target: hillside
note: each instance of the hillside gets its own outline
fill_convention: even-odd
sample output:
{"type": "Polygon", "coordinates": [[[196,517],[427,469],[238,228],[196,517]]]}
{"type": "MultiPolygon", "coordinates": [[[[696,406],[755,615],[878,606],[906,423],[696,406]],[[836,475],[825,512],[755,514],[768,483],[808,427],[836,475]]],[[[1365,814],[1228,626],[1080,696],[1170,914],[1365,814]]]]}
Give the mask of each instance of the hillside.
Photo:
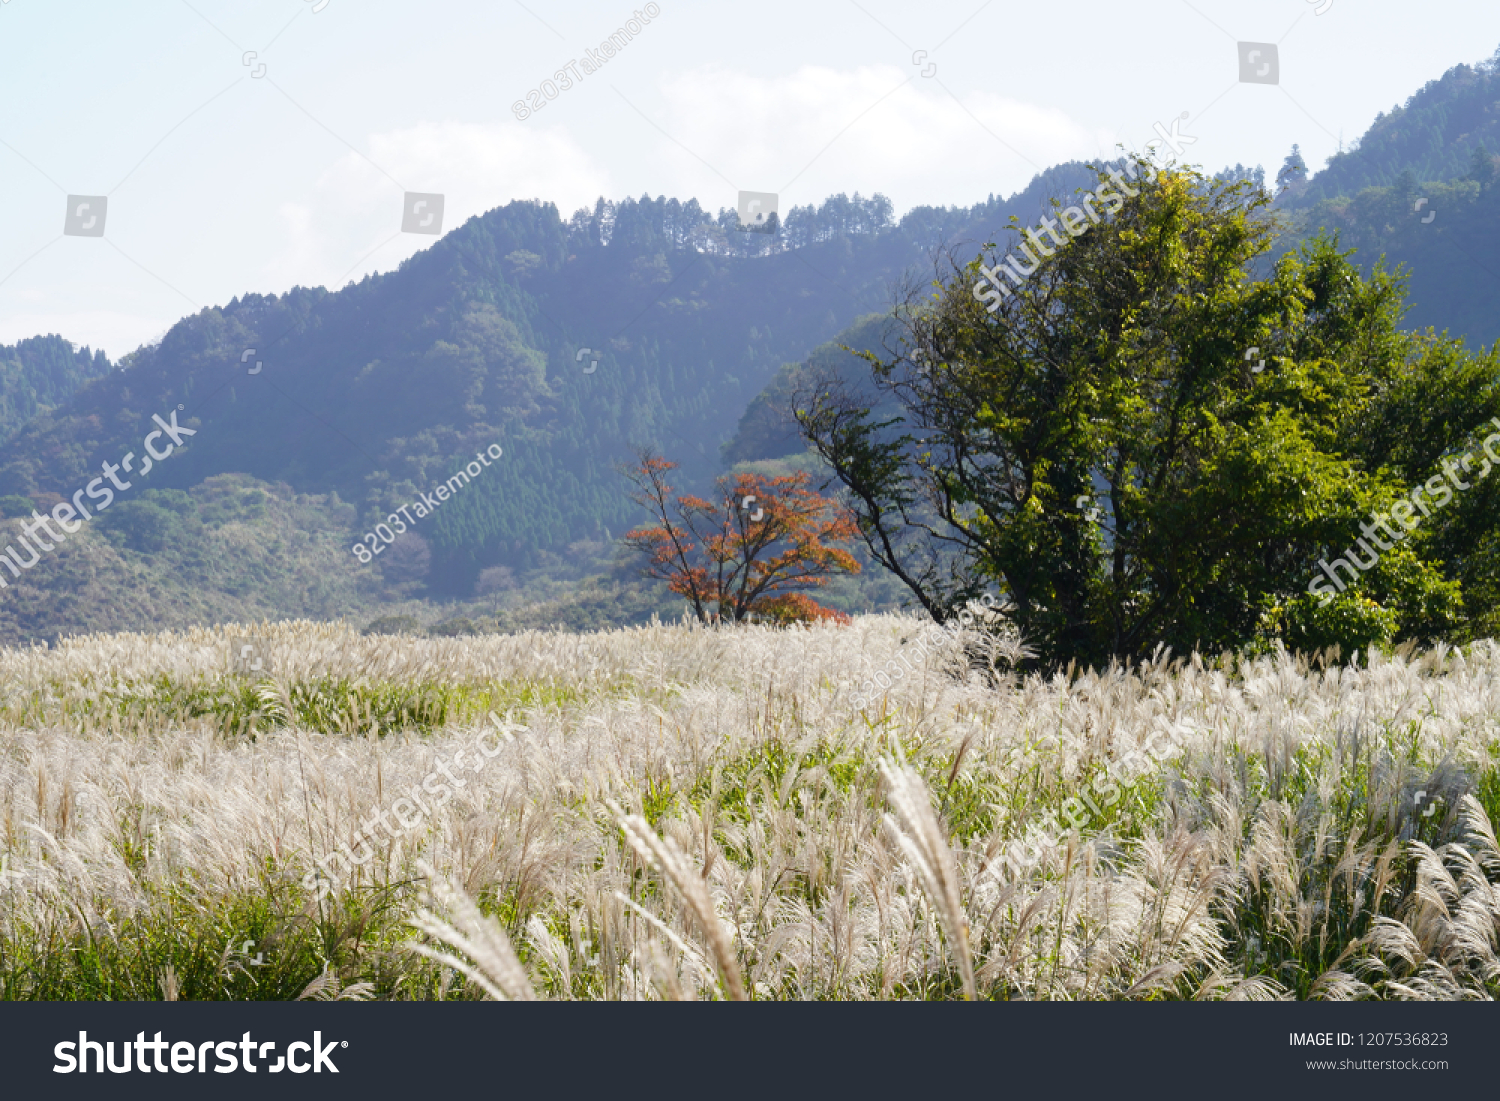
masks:
{"type": "Polygon", "coordinates": [[[1391,187],[1367,187],[1355,195],[1323,200],[1305,212],[1298,212],[1288,242],[1299,244],[1316,231],[1337,234],[1342,248],[1355,250],[1354,259],[1366,273],[1382,259],[1388,267],[1404,265],[1408,279],[1408,328],[1447,330],[1475,348],[1488,346],[1500,339],[1500,194],[1494,183],[1495,165],[1489,158],[1455,179],[1419,182],[1407,174],[1391,187]]]}
{"type": "MultiPolygon", "coordinates": [[[[1292,174],[1275,198],[1284,219],[1281,241],[1272,258],[1296,249],[1320,233],[1336,236],[1367,276],[1378,262],[1392,268],[1403,264],[1408,278],[1408,328],[1446,330],[1478,349],[1500,339],[1500,162],[1500,53],[1478,66],[1458,65],[1376,120],[1370,129],[1311,178],[1292,174]]],[[[831,368],[855,385],[867,385],[867,371],[843,347],[879,352],[886,329],[877,316],[870,314],[796,362],[787,363],[747,407],[734,436],[722,449],[729,462],[752,463],[797,456],[802,465],[810,462],[788,413],[799,381],[831,368]]],[[[1093,177],[1079,164],[1037,176],[1023,201],[1009,204],[1025,227],[1051,196],[1063,198],[1088,185],[1093,177]]],[[[1275,189],[1263,170],[1237,166],[1217,173],[1220,180],[1245,180],[1275,189]]],[[[994,221],[986,240],[1015,240],[994,221]]],[[[1296,151],[1287,161],[1302,162],[1296,151]]]]}
{"type": "Polygon", "coordinates": [[[1494,188],[1500,163],[1500,53],[1478,65],[1459,64],[1377,118],[1369,130],[1309,179],[1295,179],[1278,197],[1278,206],[1289,215],[1284,249],[1295,248],[1320,231],[1337,235],[1343,248],[1357,250],[1354,259],[1366,274],[1381,260],[1390,268],[1404,264],[1409,280],[1407,325],[1412,328],[1446,330],[1477,349],[1500,341],[1500,263],[1495,260],[1500,239],[1500,200],[1494,188]]]}
{"type": "MultiPolygon", "coordinates": [[[[374,626],[376,631],[444,636],[560,626],[583,631],[608,623],[644,623],[654,615],[673,619],[682,606],[621,570],[604,543],[579,542],[557,556],[543,551],[543,564],[533,571],[490,570],[469,600],[439,603],[419,598],[425,559],[418,544],[404,542],[376,564],[350,569],[347,533],[356,511],[334,495],[300,495],[285,483],[265,483],[245,475],[214,475],[188,491],[154,488],[108,508],[17,578],[0,569],[0,600],[8,612],[0,621],[0,645],[55,643],[62,637],[104,630],[151,630],[308,617],[374,626]]],[[[0,520],[0,547],[16,547],[23,528],[21,519],[0,520]]],[[[40,496],[42,507],[56,502],[40,496]]]]}
{"type": "Polygon", "coordinates": [[[70,342],[55,334],[22,340],[11,346],[0,345],[0,440],[7,439],[30,420],[66,403],[85,383],[107,376],[113,367],[103,351],[92,351],[87,347],[75,349],[70,342]]]}
{"type": "Polygon", "coordinates": [[[1296,198],[1296,205],[1308,208],[1320,201],[1352,196],[1370,187],[1392,187],[1405,172],[1418,180],[1450,180],[1464,175],[1471,167],[1473,152],[1481,148],[1500,154],[1500,49],[1491,59],[1477,65],[1459,64],[1426,85],[1389,112],[1380,114],[1364,134],[1335,156],[1307,184],[1307,189],[1296,198]]]}
{"type": "MultiPolygon", "coordinates": [[[[446,601],[474,598],[484,570],[502,568],[537,581],[567,575],[571,546],[609,542],[639,519],[615,469],[637,443],[651,444],[680,462],[682,488],[703,485],[720,470],[718,452],[749,402],[781,367],[888,302],[888,286],[923,264],[930,247],[992,237],[1013,213],[1029,217],[1052,192],[1086,178],[1084,165],[1052,168],[1022,194],[968,208],[918,208],[895,222],[888,200],[835,196],[817,207],[793,208],[777,236],[736,232],[733,211],[711,216],[692,201],[642,198],[600,203],[565,222],[551,204],[516,202],[473,219],[395,270],[337,290],[299,288],[279,296],[248,294],[180,321],[158,342],[123,357],[116,372],[100,354],[90,375],[60,372],[67,343],[51,337],[23,343],[10,358],[29,367],[38,380],[4,391],[20,427],[0,447],[0,509],[12,516],[55,505],[130,453],[136,463],[121,501],[152,491],[200,492],[216,478],[246,476],[299,500],[306,534],[331,548],[311,589],[261,587],[256,571],[231,580],[232,569],[194,577],[196,596],[173,605],[213,623],[243,613],[345,614],[393,594],[366,586],[347,547],[398,508],[451,477],[479,450],[499,445],[504,455],[407,538],[402,597],[446,601]],[[155,416],[170,417],[194,434],[145,474],[140,456],[155,416]]],[[[90,591],[95,577],[72,552],[59,555],[19,588],[46,586],[58,596],[0,601],[0,636],[55,637],[59,631],[135,626],[140,618],[115,599],[76,600],[60,594],[90,591]]],[[[214,557],[190,523],[153,545],[129,547],[140,593],[173,591],[185,569],[178,543],[214,557]]],[[[267,518],[244,517],[242,529],[268,548],[280,538],[267,518]]],[[[870,603],[857,587],[846,594],[856,609],[870,603]]]]}

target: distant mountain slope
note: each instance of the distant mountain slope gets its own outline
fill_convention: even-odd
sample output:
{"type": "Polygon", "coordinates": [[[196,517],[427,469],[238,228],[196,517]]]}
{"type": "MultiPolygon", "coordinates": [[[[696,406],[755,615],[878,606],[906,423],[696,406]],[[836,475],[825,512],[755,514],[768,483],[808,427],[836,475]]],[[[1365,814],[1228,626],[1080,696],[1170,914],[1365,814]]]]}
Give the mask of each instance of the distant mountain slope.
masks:
{"type": "MultiPolygon", "coordinates": [[[[153,490],[200,490],[225,475],[245,475],[327,501],[299,521],[343,548],[319,569],[356,570],[348,546],[395,510],[455,476],[480,450],[499,443],[504,456],[418,525],[403,552],[404,594],[468,598],[486,568],[533,569],[621,533],[640,519],[614,468],[639,444],[652,445],[680,464],[679,489],[701,488],[723,464],[786,458],[800,447],[783,411],[806,365],[853,364],[838,342],[874,348],[900,281],[931,278],[934,249],[948,247],[962,263],[984,242],[1006,240],[1009,218],[1031,226],[1049,204],[1093,182],[1088,165],[1071,161],[1039,173],[1023,191],[965,207],[917,207],[896,221],[888,199],[843,196],[787,211],[778,236],[738,232],[734,212],[661,197],[597,203],[565,220],[551,203],[515,202],[470,220],[395,270],[337,290],[298,288],[279,296],[249,294],[182,320],[160,340],[110,365],[105,356],[44,336],[0,350],[0,496],[26,495],[42,508],[68,497],[130,452],[139,460],[155,415],[176,418],[197,433],[149,474],[134,473],[121,504],[153,490]]],[[[1488,64],[1458,67],[1423,89],[1312,180],[1281,196],[1278,205],[1295,217],[1287,246],[1322,228],[1337,229],[1366,266],[1381,255],[1412,265],[1412,324],[1442,326],[1476,341],[1500,337],[1499,210],[1478,144],[1500,152],[1500,74],[1488,64]],[[1424,195],[1435,222],[1409,208],[1424,195]]],[[[184,563],[144,543],[129,550],[143,590],[167,592],[184,563]]],[[[88,582],[83,559],[65,555],[35,576],[62,593],[88,582]]],[[[204,573],[205,608],[229,609],[240,578],[204,573]]],[[[8,603],[0,593],[0,634],[24,602],[30,630],[53,615],[39,596],[8,603]]],[[[380,594],[340,576],[330,606],[380,594]]],[[[292,596],[265,590],[243,608],[278,607],[292,596]]],[[[1219,175],[1264,178],[1238,166],[1219,175]]]]}
{"type": "MultiPolygon", "coordinates": [[[[19,577],[0,569],[0,642],[7,645],[89,631],[173,629],[227,621],[252,622],[262,618],[334,618],[359,605],[361,592],[379,584],[379,575],[340,570],[340,556],[345,553],[342,527],[352,510],[335,502],[298,496],[285,486],[269,486],[244,477],[226,476],[197,487],[192,493],[151,491],[144,497],[115,504],[44,553],[19,577]]],[[[23,562],[42,548],[23,553],[21,519],[0,520],[0,547],[17,547],[23,562]]]]}
{"type": "Polygon", "coordinates": [[[654,445],[681,463],[683,487],[706,482],[720,468],[719,446],[732,434],[743,410],[783,363],[800,358],[862,315],[887,308],[891,283],[928,266],[927,250],[947,242],[971,248],[999,232],[1011,213],[1030,218],[1052,193],[1087,171],[1075,163],[1053,169],[1021,194],[968,208],[918,208],[896,222],[887,199],[835,196],[819,206],[792,209],[778,237],[738,232],[732,210],[712,217],[694,203],[644,197],[579,212],[565,223],[551,204],[517,202],[475,218],[395,270],[337,291],[299,288],[280,296],[248,295],[185,319],[58,408],[44,409],[0,449],[0,493],[65,498],[130,451],[139,458],[154,415],[175,415],[197,434],[129,490],[188,488],[220,474],[243,473],[305,493],[335,493],[359,509],[350,540],[459,471],[480,450],[498,442],[505,456],[420,527],[431,554],[429,595],[468,596],[481,570],[491,565],[534,566],[542,553],[621,531],[639,519],[614,469],[637,443],[654,445]]]}
{"type": "MultiPolygon", "coordinates": [[[[214,476],[189,491],[152,489],[113,505],[47,551],[18,577],[0,567],[0,645],[15,645],[95,632],[182,629],[197,625],[305,618],[349,620],[359,626],[396,616],[408,630],[448,623],[452,631],[542,628],[558,623],[583,632],[604,624],[647,621],[653,612],[672,618],[682,604],[631,576],[610,577],[603,544],[585,544],[538,576],[505,577],[476,599],[456,604],[417,600],[419,545],[407,540],[371,564],[350,570],[347,534],[355,511],[335,496],[308,495],[241,475],[214,476]]],[[[20,547],[26,520],[0,520],[0,547],[20,547]]]]}
{"type": "Polygon", "coordinates": [[[1367,187],[1392,187],[1405,171],[1421,181],[1448,180],[1462,176],[1469,170],[1473,151],[1482,145],[1491,153],[1500,153],[1500,49],[1492,59],[1476,66],[1460,64],[1429,83],[1387,114],[1382,114],[1351,147],[1331,158],[1327,166],[1308,182],[1308,189],[1297,198],[1297,205],[1307,207],[1323,200],[1356,195],[1367,187]]]}
{"type": "Polygon", "coordinates": [[[1309,180],[1295,182],[1277,197],[1277,204],[1290,218],[1278,253],[1297,247],[1317,232],[1334,233],[1366,273],[1378,261],[1406,267],[1409,278],[1407,326],[1419,329],[1432,328],[1462,337],[1474,348],[1500,341],[1500,192],[1496,187],[1500,165],[1500,53],[1478,66],[1458,65],[1411,96],[1406,103],[1377,118],[1366,134],[1309,180]]]}
{"type": "Polygon", "coordinates": [[[1462,178],[1443,183],[1430,182],[1419,185],[1409,181],[1387,188],[1367,188],[1355,196],[1322,201],[1298,218],[1298,231],[1287,239],[1288,248],[1318,230],[1337,233],[1342,248],[1356,250],[1354,258],[1366,272],[1381,258],[1390,268],[1402,263],[1407,268],[1409,312],[1404,323],[1408,328],[1446,330],[1478,349],[1500,340],[1500,186],[1462,178]]]}
{"type": "Polygon", "coordinates": [[[22,340],[11,346],[0,345],[0,440],[7,438],[29,420],[44,412],[69,400],[85,384],[110,373],[111,363],[102,351],[93,352],[87,347],[75,350],[70,342],[57,335],[46,335],[22,340]]]}
{"type": "MultiPolygon", "coordinates": [[[[1377,262],[1406,265],[1409,277],[1408,327],[1444,329],[1478,347],[1500,340],[1500,157],[1500,53],[1478,66],[1458,65],[1374,123],[1367,134],[1310,180],[1297,181],[1276,197],[1276,207],[1286,215],[1286,230],[1272,258],[1294,249],[1318,233],[1336,234],[1366,272],[1377,262]]],[[[876,350],[887,323],[872,314],[795,362],[784,364],[764,390],[749,403],[734,436],[723,448],[726,461],[747,464],[802,454],[803,444],[788,414],[791,395],[808,375],[830,368],[850,382],[866,385],[867,369],[839,346],[876,350]]],[[[1014,214],[1026,226],[1050,199],[1090,186],[1094,177],[1084,165],[1074,163],[1039,174],[1025,192],[992,209],[973,208],[967,227],[974,237],[1003,240],[998,214],[1014,214]],[[989,226],[987,233],[972,234],[980,226],[989,226]]],[[[1264,172],[1237,166],[1217,174],[1220,179],[1246,179],[1265,186],[1264,172]]]]}
{"type": "Polygon", "coordinates": [[[768,386],[748,406],[732,439],[723,447],[724,461],[733,464],[757,462],[800,454],[807,449],[793,415],[796,395],[814,379],[832,374],[854,389],[867,393],[873,408],[878,406],[882,397],[869,383],[869,371],[864,361],[849,351],[872,352],[884,358],[888,356],[885,345],[896,338],[889,313],[869,314],[831,341],[814,348],[805,360],[784,364],[768,386]]]}

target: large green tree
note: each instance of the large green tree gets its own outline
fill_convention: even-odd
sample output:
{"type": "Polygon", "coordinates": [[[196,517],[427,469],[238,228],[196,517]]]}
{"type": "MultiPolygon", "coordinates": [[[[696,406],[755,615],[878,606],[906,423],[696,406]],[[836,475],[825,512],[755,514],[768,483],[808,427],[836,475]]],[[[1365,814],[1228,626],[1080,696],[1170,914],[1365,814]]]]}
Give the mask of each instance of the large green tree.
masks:
{"type": "Polygon", "coordinates": [[[1308,588],[1397,499],[1439,472],[1439,463],[1500,410],[1496,355],[1471,356],[1455,340],[1401,331],[1403,279],[1378,266],[1366,281],[1333,241],[1320,239],[1255,274],[1277,233],[1269,196],[1246,182],[1225,183],[1140,162],[1116,184],[1124,201],[1094,223],[1081,215],[1104,211],[1103,191],[1053,221],[1077,235],[1041,256],[1029,277],[1004,281],[993,242],[967,265],[948,257],[932,284],[907,288],[887,355],[865,354],[872,378],[857,385],[831,373],[797,394],[802,433],[841,483],[871,552],[939,619],[986,588],[998,587],[1041,664],[1137,659],[1159,645],[1216,650],[1279,637],[1298,647],[1457,636],[1489,629],[1496,526],[1492,483],[1482,482],[1423,519],[1343,591],[1308,588]]]}

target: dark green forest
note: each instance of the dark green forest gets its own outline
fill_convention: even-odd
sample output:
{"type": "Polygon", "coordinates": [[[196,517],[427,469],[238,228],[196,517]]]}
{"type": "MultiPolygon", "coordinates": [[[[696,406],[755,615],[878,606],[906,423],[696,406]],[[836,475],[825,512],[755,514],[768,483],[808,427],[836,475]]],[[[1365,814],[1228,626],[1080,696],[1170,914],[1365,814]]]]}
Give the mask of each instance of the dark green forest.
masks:
{"type": "Polygon", "coordinates": [[[11,346],[0,345],[0,438],[9,438],[28,422],[68,402],[87,382],[106,377],[113,367],[103,351],[92,351],[87,347],[76,349],[58,334],[24,339],[11,346]]]}
{"type": "Polygon", "coordinates": [[[1473,151],[1481,147],[1500,154],[1500,64],[1500,50],[1492,59],[1478,65],[1459,64],[1414,93],[1403,105],[1394,105],[1388,113],[1379,114],[1367,132],[1331,158],[1294,202],[1308,208],[1320,201],[1355,195],[1370,187],[1392,187],[1404,174],[1425,182],[1457,179],[1470,171],[1473,151]]]}

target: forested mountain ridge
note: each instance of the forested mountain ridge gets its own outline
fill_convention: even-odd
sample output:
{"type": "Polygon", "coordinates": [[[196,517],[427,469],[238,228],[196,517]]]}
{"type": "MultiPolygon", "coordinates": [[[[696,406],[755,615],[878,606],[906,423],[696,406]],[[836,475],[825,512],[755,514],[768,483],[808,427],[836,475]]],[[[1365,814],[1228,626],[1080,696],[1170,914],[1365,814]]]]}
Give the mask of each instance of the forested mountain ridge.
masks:
{"type": "MultiPolygon", "coordinates": [[[[1459,64],[1377,119],[1364,136],[1330,159],[1328,166],[1310,178],[1296,145],[1273,182],[1262,168],[1235,167],[1218,173],[1218,179],[1243,179],[1271,189],[1285,221],[1278,256],[1301,246],[1318,234],[1334,235],[1367,274],[1380,261],[1391,268],[1404,264],[1409,288],[1406,323],[1410,328],[1445,330],[1479,348],[1500,338],[1500,142],[1500,49],[1492,59],[1475,66],[1459,64]]],[[[864,379],[868,372],[842,348],[879,351],[885,328],[867,317],[796,362],[785,364],[767,387],[750,402],[734,437],[723,448],[731,463],[783,458],[802,452],[803,446],[788,413],[799,382],[832,367],[848,383],[864,379]]],[[[1035,223],[1020,208],[1041,210],[1048,198],[1063,198],[1093,183],[1085,166],[1073,164],[1041,174],[1008,205],[1024,226],[1035,223]]],[[[1002,253],[1015,236],[990,223],[1002,253]]]]}
{"type": "Polygon", "coordinates": [[[1476,149],[1500,154],[1500,49],[1491,59],[1477,65],[1459,64],[1425,85],[1405,102],[1378,116],[1364,135],[1330,158],[1327,166],[1308,181],[1306,190],[1295,197],[1295,205],[1307,208],[1323,200],[1352,196],[1369,187],[1392,187],[1405,172],[1420,181],[1451,180],[1469,172],[1476,149]]]}
{"type": "Polygon", "coordinates": [[[783,363],[799,358],[862,315],[887,308],[890,284],[925,263],[928,248],[993,236],[1013,211],[1028,217],[1057,186],[1085,176],[1084,165],[1054,168],[1010,201],[992,198],[970,209],[918,207],[896,222],[888,199],[834,196],[818,207],[793,208],[776,236],[738,232],[732,210],[712,217],[695,203],[660,198],[598,203],[564,221],[551,203],[515,202],[472,219],[396,269],[337,290],[298,288],[280,296],[250,294],[186,318],[56,409],[44,409],[0,449],[0,495],[63,496],[140,445],[155,416],[174,411],[197,435],[135,488],[188,489],[216,475],[234,472],[355,503],[365,527],[453,474],[480,449],[499,442],[505,457],[417,532],[431,552],[430,594],[466,596],[489,565],[535,566],[540,553],[619,532],[637,519],[614,470],[637,442],[654,445],[681,461],[683,484],[702,483],[719,470],[719,451],[748,403],[783,363]]]}
{"type": "Polygon", "coordinates": [[[1277,176],[1277,204],[1289,217],[1281,251],[1298,247],[1317,233],[1336,234],[1343,249],[1355,249],[1354,260],[1367,275],[1382,259],[1388,268],[1405,265],[1409,286],[1407,326],[1445,330],[1477,349],[1500,340],[1500,251],[1500,196],[1494,187],[1500,165],[1500,53],[1478,65],[1459,64],[1374,121],[1369,130],[1309,179],[1296,146],[1277,176]]]}
{"type": "Polygon", "coordinates": [[[55,334],[24,339],[11,346],[0,345],[0,439],[7,438],[28,421],[54,407],[65,404],[85,383],[106,376],[113,367],[103,351],[93,351],[87,347],[77,349],[61,336],[55,334]]]}
{"type": "Polygon", "coordinates": [[[1355,195],[1328,199],[1295,214],[1295,230],[1286,236],[1286,247],[1298,246],[1316,232],[1337,235],[1341,248],[1354,251],[1353,259],[1367,275],[1379,260],[1392,268],[1404,264],[1408,290],[1407,328],[1445,330],[1477,349],[1500,340],[1500,225],[1500,190],[1495,187],[1496,164],[1486,153],[1485,159],[1457,179],[1419,182],[1407,172],[1392,186],[1365,188],[1355,195]]]}

